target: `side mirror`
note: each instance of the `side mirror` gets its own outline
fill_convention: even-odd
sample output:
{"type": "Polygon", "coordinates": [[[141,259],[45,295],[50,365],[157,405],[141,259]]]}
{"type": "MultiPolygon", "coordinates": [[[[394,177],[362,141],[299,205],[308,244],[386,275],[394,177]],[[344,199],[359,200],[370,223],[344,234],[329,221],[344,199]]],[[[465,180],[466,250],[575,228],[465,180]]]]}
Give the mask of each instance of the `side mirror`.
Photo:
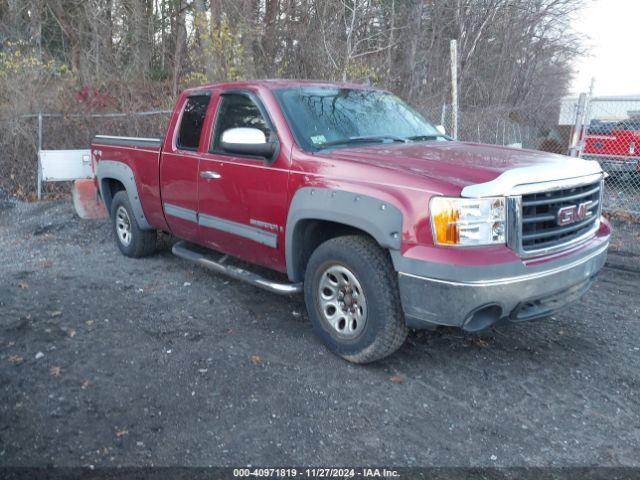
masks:
{"type": "Polygon", "coordinates": [[[275,152],[278,145],[274,142],[269,142],[264,134],[261,130],[256,128],[239,127],[229,129],[224,131],[221,136],[220,143],[221,148],[227,152],[245,155],[250,155],[271,158],[275,152]]]}
{"type": "Polygon", "coordinates": [[[446,130],[444,126],[442,125],[438,125],[435,127],[437,131],[443,135],[446,135],[446,130]]]}

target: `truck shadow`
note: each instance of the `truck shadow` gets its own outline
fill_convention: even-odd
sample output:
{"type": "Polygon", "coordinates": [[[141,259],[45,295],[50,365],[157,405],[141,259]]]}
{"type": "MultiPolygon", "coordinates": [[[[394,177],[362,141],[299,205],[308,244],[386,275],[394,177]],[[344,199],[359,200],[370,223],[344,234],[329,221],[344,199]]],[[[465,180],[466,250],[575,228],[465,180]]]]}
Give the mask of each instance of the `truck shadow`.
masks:
{"type": "Polygon", "coordinates": [[[470,333],[454,327],[440,327],[433,331],[412,331],[402,348],[395,354],[378,362],[374,368],[378,368],[409,372],[457,369],[481,371],[486,369],[513,370],[523,372],[532,370],[549,369],[562,374],[568,374],[572,368],[588,367],[589,364],[596,363],[603,352],[602,343],[585,331],[584,325],[575,325],[580,312],[575,307],[564,315],[519,324],[511,323],[504,323],[481,332],[470,333]]]}

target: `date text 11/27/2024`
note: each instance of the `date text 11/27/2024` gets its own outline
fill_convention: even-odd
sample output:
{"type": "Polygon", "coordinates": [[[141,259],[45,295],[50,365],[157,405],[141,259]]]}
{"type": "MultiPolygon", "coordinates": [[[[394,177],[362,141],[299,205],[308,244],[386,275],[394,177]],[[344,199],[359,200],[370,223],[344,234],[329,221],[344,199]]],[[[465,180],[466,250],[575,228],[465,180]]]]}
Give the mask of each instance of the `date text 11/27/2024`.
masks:
{"type": "Polygon", "coordinates": [[[273,476],[282,477],[321,478],[354,478],[358,477],[365,478],[400,478],[400,474],[397,470],[382,468],[299,468],[257,468],[251,469],[247,468],[233,469],[233,474],[234,478],[252,477],[261,477],[272,478],[273,476]]]}

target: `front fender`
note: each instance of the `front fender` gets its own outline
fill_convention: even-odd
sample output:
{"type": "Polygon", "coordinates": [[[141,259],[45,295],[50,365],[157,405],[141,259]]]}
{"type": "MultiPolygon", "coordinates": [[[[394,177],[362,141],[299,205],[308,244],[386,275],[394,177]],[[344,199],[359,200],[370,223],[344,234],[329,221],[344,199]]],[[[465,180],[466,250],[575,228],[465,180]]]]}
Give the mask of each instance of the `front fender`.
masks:
{"type": "Polygon", "coordinates": [[[288,277],[293,280],[297,280],[300,275],[295,260],[299,254],[302,247],[296,239],[296,229],[300,222],[306,220],[323,220],[346,225],[364,231],[376,240],[381,247],[400,251],[402,238],[402,212],[395,206],[386,201],[369,196],[347,191],[327,188],[305,187],[298,190],[294,195],[291,202],[287,218],[285,242],[285,252],[288,277]]]}

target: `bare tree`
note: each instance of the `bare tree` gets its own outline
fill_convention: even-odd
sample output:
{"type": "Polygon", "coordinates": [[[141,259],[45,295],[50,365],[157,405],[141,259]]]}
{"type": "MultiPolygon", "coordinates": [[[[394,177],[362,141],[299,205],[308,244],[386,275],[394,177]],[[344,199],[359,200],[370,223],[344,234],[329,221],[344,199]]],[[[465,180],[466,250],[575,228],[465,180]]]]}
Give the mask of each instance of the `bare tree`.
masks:
{"type": "Polygon", "coordinates": [[[180,75],[181,73],[184,53],[186,49],[186,24],[185,26],[186,10],[187,6],[185,0],[178,0],[177,5],[176,17],[174,25],[175,39],[175,45],[173,65],[173,71],[172,90],[174,98],[177,95],[180,75]]]}
{"type": "MultiPolygon", "coordinates": [[[[582,53],[579,39],[571,30],[569,21],[584,0],[45,0],[0,0],[0,115],[33,112],[47,107],[58,111],[99,108],[79,101],[78,91],[109,97],[113,108],[129,109],[136,100],[148,107],[170,105],[181,88],[198,83],[250,77],[277,77],[355,80],[368,79],[375,84],[397,92],[423,111],[440,117],[443,105],[449,102],[449,40],[458,39],[460,66],[458,81],[462,137],[473,135],[473,139],[487,139],[506,125],[539,129],[549,123],[550,114],[541,112],[540,105],[556,105],[571,81],[573,59],[582,53]]],[[[6,137],[8,129],[0,131],[0,145],[4,137],[10,143],[30,135],[6,137]]]]}

